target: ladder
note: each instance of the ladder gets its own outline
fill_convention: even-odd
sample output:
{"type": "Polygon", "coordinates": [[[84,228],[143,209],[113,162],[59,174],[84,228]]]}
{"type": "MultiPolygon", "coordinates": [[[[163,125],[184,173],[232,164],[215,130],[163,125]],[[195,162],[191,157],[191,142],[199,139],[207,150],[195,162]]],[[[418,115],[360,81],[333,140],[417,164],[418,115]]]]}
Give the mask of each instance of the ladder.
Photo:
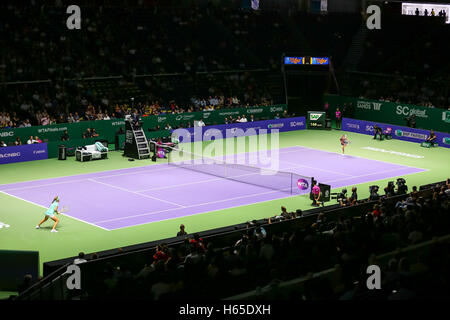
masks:
{"type": "Polygon", "coordinates": [[[133,126],[133,133],[135,140],[138,152],[138,159],[146,159],[150,158],[150,149],[144,132],[142,128],[143,127],[136,128],[138,127],[133,126]]]}

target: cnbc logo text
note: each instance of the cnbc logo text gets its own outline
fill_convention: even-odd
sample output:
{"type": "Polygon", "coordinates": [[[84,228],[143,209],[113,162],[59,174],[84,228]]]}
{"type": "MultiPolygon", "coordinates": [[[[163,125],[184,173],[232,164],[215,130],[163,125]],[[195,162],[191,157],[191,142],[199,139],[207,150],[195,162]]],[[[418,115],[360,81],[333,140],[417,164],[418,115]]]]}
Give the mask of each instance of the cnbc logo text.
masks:
{"type": "Polygon", "coordinates": [[[14,131],[10,131],[6,132],[0,132],[0,137],[7,137],[14,136],[14,131]]]}
{"type": "Polygon", "coordinates": [[[20,152],[17,152],[13,153],[5,153],[1,154],[0,152],[0,158],[7,158],[20,157],[21,155],[21,153],[20,152]]]}

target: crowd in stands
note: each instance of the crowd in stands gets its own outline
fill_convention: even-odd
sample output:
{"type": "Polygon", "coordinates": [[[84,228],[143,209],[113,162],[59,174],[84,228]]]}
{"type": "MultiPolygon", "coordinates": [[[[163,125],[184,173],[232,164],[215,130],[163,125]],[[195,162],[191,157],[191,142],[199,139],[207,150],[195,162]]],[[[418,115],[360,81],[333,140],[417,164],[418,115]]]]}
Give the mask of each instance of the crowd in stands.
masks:
{"type": "Polygon", "coordinates": [[[418,81],[405,76],[396,75],[392,77],[382,77],[374,75],[369,75],[354,75],[351,80],[347,79],[343,79],[343,85],[350,88],[348,93],[361,98],[372,99],[382,101],[417,105],[432,108],[437,108],[450,109],[450,88],[438,81],[418,81]]]}
{"type": "Polygon", "coordinates": [[[215,247],[213,238],[208,241],[195,234],[188,234],[183,224],[177,235],[184,238],[184,244],[174,247],[161,243],[148,258],[148,263],[140,268],[129,263],[109,264],[82,298],[118,298],[163,300],[172,299],[220,299],[258,288],[269,290],[269,299],[279,298],[297,300],[335,299],[352,300],[382,299],[386,300],[424,298],[445,296],[449,279],[448,269],[450,265],[448,255],[435,256],[432,252],[415,260],[405,255],[398,255],[390,261],[388,268],[382,269],[382,290],[367,290],[365,285],[367,276],[366,271],[368,263],[376,263],[375,256],[422,243],[447,234],[450,227],[450,181],[443,184],[435,186],[432,190],[419,191],[415,188],[401,200],[388,195],[377,200],[369,210],[359,209],[359,214],[351,216],[341,214],[330,220],[325,213],[318,214],[314,222],[304,228],[291,228],[287,225],[282,232],[271,232],[270,225],[279,221],[295,220],[304,217],[302,211],[290,212],[285,208],[269,224],[262,225],[256,221],[248,222],[246,230],[238,240],[224,247],[215,247]],[[293,290],[286,295],[278,286],[282,282],[304,276],[311,278],[303,292],[293,290]],[[336,266],[342,270],[340,278],[332,283],[329,279],[312,279],[312,274],[336,266]]]}
{"type": "MultiPolygon", "coordinates": [[[[88,77],[122,76],[117,82],[117,88],[133,81],[133,76],[147,74],[182,74],[182,79],[166,77],[144,77],[135,83],[144,95],[140,101],[147,114],[158,114],[162,112],[179,112],[214,108],[278,103],[277,97],[271,96],[266,79],[258,79],[247,73],[225,73],[219,86],[211,72],[265,68],[279,75],[279,61],[282,52],[304,51],[319,52],[332,56],[334,67],[340,67],[362,20],[357,15],[341,15],[312,16],[299,12],[285,16],[274,11],[254,12],[239,10],[240,2],[235,0],[235,5],[220,6],[214,2],[207,6],[202,5],[179,8],[138,2],[136,8],[123,9],[111,6],[83,8],[83,36],[76,32],[67,33],[64,28],[54,28],[53,23],[65,15],[65,7],[57,3],[53,6],[35,4],[25,7],[17,7],[10,4],[0,4],[0,48],[0,55],[5,64],[4,82],[46,80],[49,84],[29,85],[18,88],[8,86],[4,98],[0,99],[1,107],[12,111],[0,117],[0,128],[5,128],[113,118],[117,108],[137,107],[131,103],[115,103],[115,93],[98,92],[80,79],[88,77]],[[198,73],[206,73],[200,81],[198,73]],[[316,37],[319,29],[322,37],[316,37]],[[141,43],[152,43],[148,47],[141,43]]],[[[381,33],[369,36],[358,70],[396,75],[393,79],[377,81],[369,77],[348,86],[350,95],[429,106],[449,108],[450,104],[447,69],[441,65],[444,42],[440,40],[448,30],[436,25],[418,25],[403,18],[399,29],[397,19],[387,19],[381,33]],[[423,38],[416,38],[420,32],[426,34],[423,38]],[[415,50],[405,50],[414,44],[415,50]],[[405,75],[418,77],[409,80],[405,75]]]]}

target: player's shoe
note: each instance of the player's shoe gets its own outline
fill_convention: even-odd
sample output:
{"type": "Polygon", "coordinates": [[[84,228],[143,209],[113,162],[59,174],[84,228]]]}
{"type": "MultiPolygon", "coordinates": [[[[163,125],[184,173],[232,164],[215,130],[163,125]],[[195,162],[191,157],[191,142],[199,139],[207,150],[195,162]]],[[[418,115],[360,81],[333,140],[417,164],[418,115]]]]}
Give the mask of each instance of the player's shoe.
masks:
{"type": "Polygon", "coordinates": [[[52,229],[51,232],[59,232],[55,229],[52,229]]]}
{"type": "Polygon", "coordinates": [[[36,229],[40,229],[40,226],[36,225],[35,229],[36,227],[36,229]]]}

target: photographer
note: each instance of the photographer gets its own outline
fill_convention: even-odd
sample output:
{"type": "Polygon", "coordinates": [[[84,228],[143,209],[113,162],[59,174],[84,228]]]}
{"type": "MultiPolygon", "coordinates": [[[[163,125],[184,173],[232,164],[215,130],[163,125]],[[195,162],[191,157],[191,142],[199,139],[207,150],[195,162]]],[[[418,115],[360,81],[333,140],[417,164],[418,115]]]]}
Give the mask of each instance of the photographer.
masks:
{"type": "Polygon", "coordinates": [[[371,201],[375,201],[379,200],[380,197],[378,193],[379,187],[377,186],[371,186],[369,187],[370,195],[369,200],[371,201]]]}
{"type": "Polygon", "coordinates": [[[384,188],[384,190],[386,197],[390,197],[395,195],[396,194],[395,190],[395,186],[393,181],[389,181],[387,187],[384,188]]]}
{"type": "Polygon", "coordinates": [[[357,204],[358,197],[357,194],[357,187],[352,187],[352,193],[350,197],[348,199],[348,203],[349,201],[350,205],[354,205],[357,204]]]}
{"type": "Polygon", "coordinates": [[[406,180],[402,178],[398,178],[396,183],[397,185],[397,189],[396,194],[398,195],[402,195],[407,193],[408,189],[408,188],[406,184],[406,180]]]}
{"type": "Polygon", "coordinates": [[[344,188],[337,196],[337,200],[339,203],[341,207],[349,205],[349,203],[347,197],[347,189],[344,188]]]}

